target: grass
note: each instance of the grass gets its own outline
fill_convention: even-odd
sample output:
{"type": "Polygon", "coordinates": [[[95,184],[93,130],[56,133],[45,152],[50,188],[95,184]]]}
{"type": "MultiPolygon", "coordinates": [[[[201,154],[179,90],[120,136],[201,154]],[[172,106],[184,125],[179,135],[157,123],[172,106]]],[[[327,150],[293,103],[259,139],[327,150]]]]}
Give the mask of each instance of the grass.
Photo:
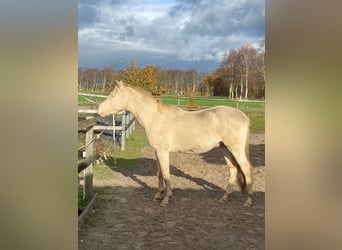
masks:
{"type": "Polygon", "coordinates": [[[80,190],[78,192],[78,209],[83,210],[85,209],[88,203],[89,202],[83,199],[83,192],[84,191],[80,190]]]}
{"type": "Polygon", "coordinates": [[[112,148],[107,154],[108,160],[104,162],[94,166],[94,178],[101,180],[105,180],[110,179],[113,167],[117,169],[120,168],[131,168],[142,158],[141,149],[149,144],[148,143],[144,130],[137,129],[133,131],[133,132],[127,140],[126,138],[126,143],[125,150],[120,150],[119,145],[116,145],[116,166],[114,166],[114,149],[112,148]]]}
{"type": "Polygon", "coordinates": [[[78,104],[83,104],[98,103],[102,102],[105,99],[100,97],[84,96],[78,95],[78,104]]]}

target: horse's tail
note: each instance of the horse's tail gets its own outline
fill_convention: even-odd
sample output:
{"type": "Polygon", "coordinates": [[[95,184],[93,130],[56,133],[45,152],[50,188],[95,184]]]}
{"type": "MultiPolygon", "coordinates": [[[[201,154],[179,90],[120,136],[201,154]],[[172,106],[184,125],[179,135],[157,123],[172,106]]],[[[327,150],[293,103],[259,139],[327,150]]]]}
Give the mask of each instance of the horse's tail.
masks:
{"type": "MultiPolygon", "coordinates": [[[[236,164],[238,172],[237,173],[237,177],[238,183],[243,193],[247,192],[246,191],[246,186],[247,186],[246,182],[246,178],[238,162],[235,162],[238,164],[236,164]]],[[[249,125],[248,127],[245,142],[245,148],[244,146],[245,152],[245,154],[248,161],[250,161],[249,156],[249,146],[250,134],[249,125]]]]}
{"type": "Polygon", "coordinates": [[[238,185],[240,186],[242,193],[245,193],[246,191],[246,179],[244,173],[243,173],[239,164],[237,164],[237,175],[238,185]]]}

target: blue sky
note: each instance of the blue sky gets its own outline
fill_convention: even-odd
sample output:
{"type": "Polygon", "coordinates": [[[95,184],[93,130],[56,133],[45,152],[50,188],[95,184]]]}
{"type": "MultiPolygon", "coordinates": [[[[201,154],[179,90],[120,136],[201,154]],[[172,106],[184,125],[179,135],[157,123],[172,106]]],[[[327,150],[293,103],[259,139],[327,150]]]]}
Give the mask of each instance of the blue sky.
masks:
{"type": "Polygon", "coordinates": [[[147,0],[143,1],[133,0],[78,0],[78,55],[80,67],[95,67],[102,68],[107,66],[119,69],[128,65],[131,60],[137,60],[139,68],[150,64],[166,68],[176,68],[185,70],[194,68],[201,72],[210,72],[216,69],[222,60],[223,54],[233,48],[237,48],[248,43],[258,46],[265,36],[265,0],[147,0]]]}

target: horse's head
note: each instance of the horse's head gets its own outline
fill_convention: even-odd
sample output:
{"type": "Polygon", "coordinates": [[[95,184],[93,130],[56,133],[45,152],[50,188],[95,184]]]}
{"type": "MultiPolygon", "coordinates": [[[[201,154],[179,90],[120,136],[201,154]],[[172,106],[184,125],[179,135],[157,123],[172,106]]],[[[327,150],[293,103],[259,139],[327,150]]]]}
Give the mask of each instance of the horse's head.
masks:
{"type": "Polygon", "coordinates": [[[103,117],[125,110],[127,107],[127,100],[125,92],[125,86],[122,81],[117,81],[116,80],[117,84],[113,90],[107,98],[107,99],[100,104],[97,109],[97,113],[102,117],[103,117]]]}

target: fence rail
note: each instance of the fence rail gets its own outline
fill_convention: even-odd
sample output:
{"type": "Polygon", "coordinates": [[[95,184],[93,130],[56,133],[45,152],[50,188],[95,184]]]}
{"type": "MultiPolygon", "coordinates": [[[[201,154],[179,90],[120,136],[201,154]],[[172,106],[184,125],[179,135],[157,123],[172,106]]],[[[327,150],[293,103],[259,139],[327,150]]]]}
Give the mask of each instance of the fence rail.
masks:
{"type": "MultiPolygon", "coordinates": [[[[93,127],[94,131],[99,131],[108,130],[113,132],[113,137],[115,141],[115,132],[117,131],[121,131],[121,141],[120,139],[121,150],[125,150],[125,142],[126,140],[131,134],[135,128],[135,119],[133,114],[127,111],[123,111],[118,113],[117,114],[117,115],[121,115],[121,125],[117,126],[116,124],[115,126],[115,117],[113,114],[112,119],[113,125],[94,125],[93,127]]],[[[84,107],[78,109],[78,114],[88,116],[88,117],[93,116],[97,114],[97,110],[96,109],[84,108],[84,107]]]]}
{"type": "Polygon", "coordinates": [[[94,154],[93,154],[89,156],[84,160],[78,163],[78,173],[79,173],[83,170],[84,170],[91,164],[95,162],[98,157],[98,155],[94,154]]]}
{"type": "Polygon", "coordinates": [[[94,97],[107,98],[107,96],[105,95],[94,94],[82,93],[78,93],[78,95],[85,96],[94,97]]]}

